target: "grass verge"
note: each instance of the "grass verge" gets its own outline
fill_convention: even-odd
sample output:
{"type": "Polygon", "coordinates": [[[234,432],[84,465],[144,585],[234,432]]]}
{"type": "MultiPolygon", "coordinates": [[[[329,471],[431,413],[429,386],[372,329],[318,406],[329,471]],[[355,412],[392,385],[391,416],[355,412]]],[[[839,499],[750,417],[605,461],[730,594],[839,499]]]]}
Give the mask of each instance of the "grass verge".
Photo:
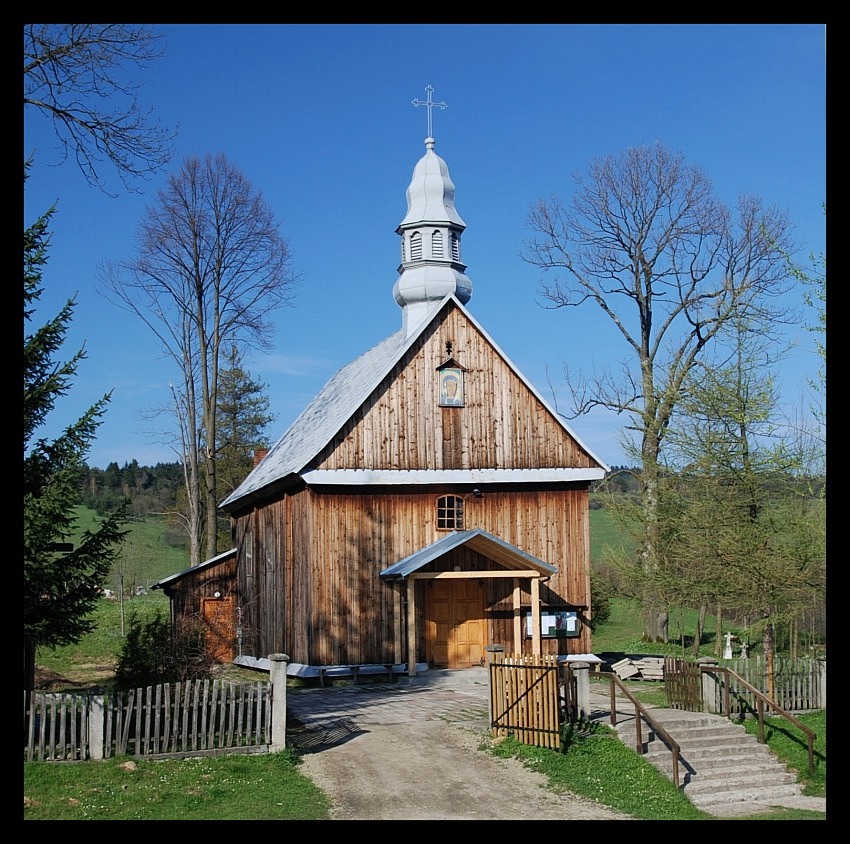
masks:
{"type": "Polygon", "coordinates": [[[550,787],[557,792],[567,791],[600,803],[640,820],[691,820],[710,819],[709,815],[697,809],[671,781],[649,763],[624,745],[612,728],[599,724],[587,724],[570,736],[564,752],[525,745],[510,737],[490,748],[493,754],[502,757],[515,757],[531,769],[547,777],[550,787]]]}
{"type": "MultiPolygon", "coordinates": [[[[808,740],[804,733],[785,719],[780,717],[765,717],[765,740],[771,750],[798,774],[798,781],[804,784],[803,793],[807,796],[826,797],[826,710],[813,712],[794,715],[797,719],[816,733],[814,745],[814,773],[809,773],[808,740]]],[[[757,736],[759,727],[757,718],[748,718],[743,722],[747,732],[757,736]]]]}
{"type": "Polygon", "coordinates": [[[298,756],[289,750],[283,752],[257,755],[230,755],[178,760],[161,760],[118,758],[95,762],[65,763],[24,763],[24,820],[31,820],[324,820],[330,815],[327,799],[317,787],[297,770],[298,756]]]}

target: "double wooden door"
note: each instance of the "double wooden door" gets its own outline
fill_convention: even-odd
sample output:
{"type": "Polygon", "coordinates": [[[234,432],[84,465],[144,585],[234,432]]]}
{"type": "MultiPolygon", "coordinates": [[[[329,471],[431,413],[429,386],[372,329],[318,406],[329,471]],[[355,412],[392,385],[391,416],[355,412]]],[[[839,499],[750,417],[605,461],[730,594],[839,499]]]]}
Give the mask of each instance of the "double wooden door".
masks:
{"type": "Polygon", "coordinates": [[[477,579],[448,579],[431,581],[425,585],[426,639],[426,658],[432,666],[454,669],[482,665],[487,624],[484,615],[484,582],[477,579]]]}

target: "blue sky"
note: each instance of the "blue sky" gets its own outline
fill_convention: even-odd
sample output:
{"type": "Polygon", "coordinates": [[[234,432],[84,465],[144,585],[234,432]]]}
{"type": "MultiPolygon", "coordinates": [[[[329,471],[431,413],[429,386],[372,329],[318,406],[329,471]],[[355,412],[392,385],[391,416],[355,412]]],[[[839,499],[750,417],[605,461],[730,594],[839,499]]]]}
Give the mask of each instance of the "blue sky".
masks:
{"type": "MultiPolygon", "coordinates": [[[[468,308],[515,365],[551,401],[550,381],[561,390],[562,365],[589,374],[593,365],[615,364],[626,352],[599,309],[545,310],[538,294],[540,271],[521,260],[529,206],[556,193],[569,200],[574,171],[584,172],[592,159],[658,140],[707,172],[722,200],[732,204],[739,194],[754,194],[789,211],[802,257],[825,252],[826,148],[826,27],[819,24],[586,24],[538,25],[298,24],[182,24],[163,26],[167,54],[134,77],[141,84],[140,101],[177,132],[172,172],[187,154],[224,153],[262,192],[281,222],[299,279],[294,306],[277,311],[273,350],[248,359],[250,373],[266,383],[276,421],[268,433],[274,442],[337,369],[400,327],[402,313],[391,296],[399,260],[398,225],[406,213],[405,192],[427,133],[426,109],[411,105],[432,84],[435,99],[449,105],[432,116],[437,151],[446,161],[456,188],[456,207],[464,220],[463,255],[474,290],[468,308]]],[[[68,396],[61,400],[44,433],[52,436],[110,389],[114,397],[88,457],[89,464],[174,461],[177,454],[160,436],[166,420],[148,418],[146,411],[169,405],[168,383],[178,375],[140,319],[111,305],[97,292],[100,263],[133,257],[136,226],[167,175],[143,183],[144,193],[110,197],[87,185],[72,160],[62,165],[50,124],[38,114],[24,113],[24,152],[36,154],[24,201],[25,226],[55,202],[53,236],[36,325],[53,315],[69,295],[79,302],[66,347],[68,357],[84,342],[87,353],[68,396]]],[[[782,395],[789,408],[798,405],[818,366],[811,336],[802,327],[788,334],[796,349],[782,367],[782,395]]],[[[623,418],[599,413],[569,422],[581,439],[609,466],[625,462],[620,440],[623,418]]]]}

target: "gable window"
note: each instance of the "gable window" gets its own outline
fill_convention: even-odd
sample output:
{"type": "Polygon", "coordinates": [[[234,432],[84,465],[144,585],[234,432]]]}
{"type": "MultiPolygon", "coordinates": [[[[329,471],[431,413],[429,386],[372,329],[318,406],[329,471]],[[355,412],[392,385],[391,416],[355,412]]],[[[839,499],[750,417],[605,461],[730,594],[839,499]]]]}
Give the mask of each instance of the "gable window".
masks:
{"type": "Polygon", "coordinates": [[[437,528],[440,530],[459,530],[463,529],[463,508],[464,502],[462,497],[453,495],[448,495],[437,498],[437,528]]]}

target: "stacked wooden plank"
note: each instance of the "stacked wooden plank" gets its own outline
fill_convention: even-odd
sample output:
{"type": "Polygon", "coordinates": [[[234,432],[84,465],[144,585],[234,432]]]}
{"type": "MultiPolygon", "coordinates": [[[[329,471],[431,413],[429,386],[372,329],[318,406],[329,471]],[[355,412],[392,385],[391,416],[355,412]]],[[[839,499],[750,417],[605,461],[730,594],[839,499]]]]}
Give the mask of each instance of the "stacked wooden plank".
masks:
{"type": "Polygon", "coordinates": [[[621,679],[642,680],[664,680],[664,657],[644,657],[636,658],[626,657],[610,665],[612,669],[621,679]]]}

